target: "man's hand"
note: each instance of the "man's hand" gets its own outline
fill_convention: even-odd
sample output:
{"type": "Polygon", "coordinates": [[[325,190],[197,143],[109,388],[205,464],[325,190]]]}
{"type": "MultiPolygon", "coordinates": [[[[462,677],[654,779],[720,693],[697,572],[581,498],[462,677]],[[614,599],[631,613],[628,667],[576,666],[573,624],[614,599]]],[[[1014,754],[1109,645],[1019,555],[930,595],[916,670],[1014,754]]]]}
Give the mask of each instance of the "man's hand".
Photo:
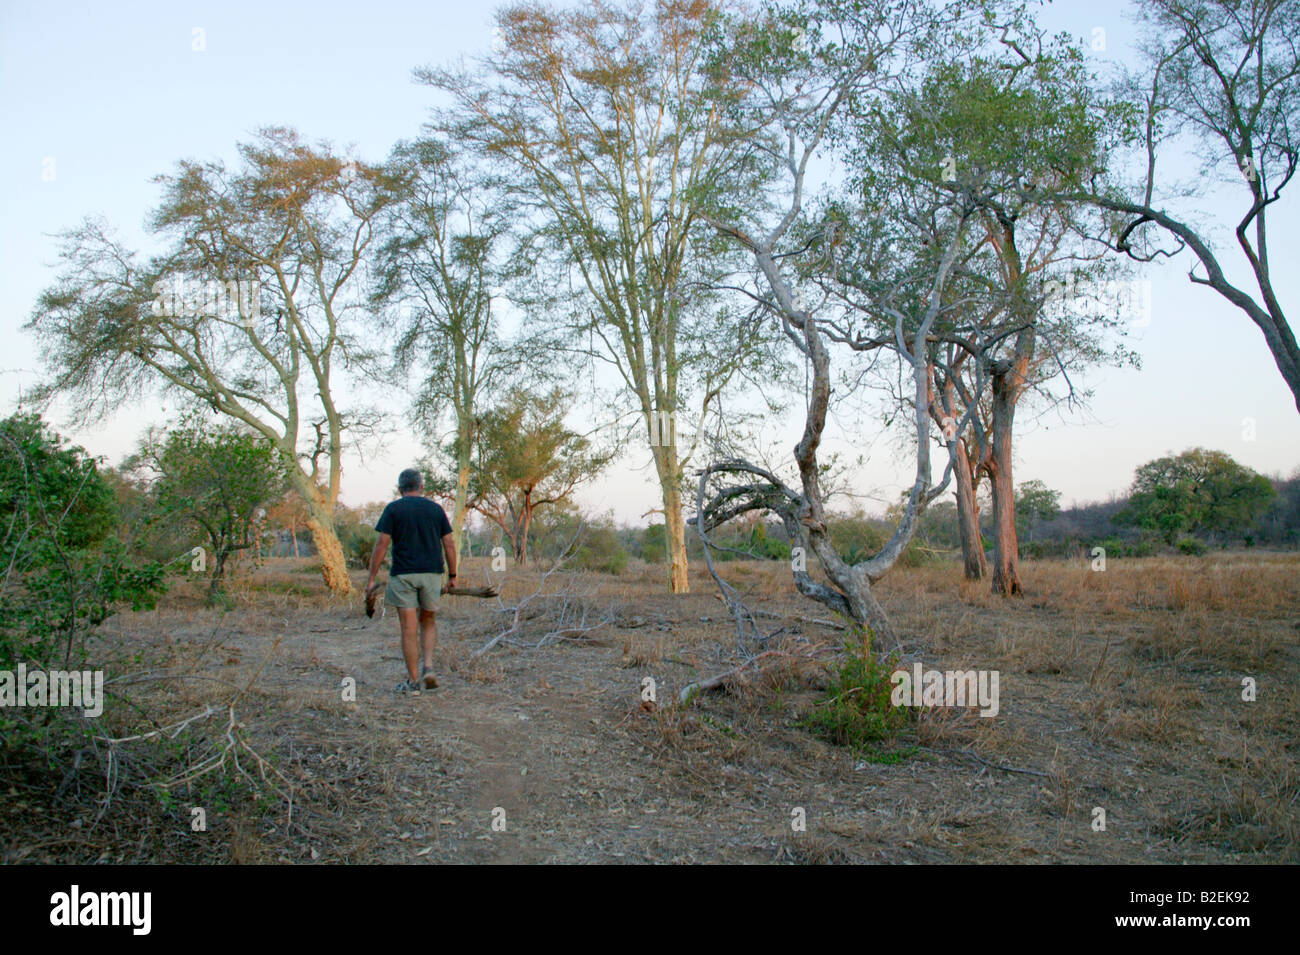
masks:
{"type": "Polygon", "coordinates": [[[368,596],[380,586],[378,582],[371,578],[368,583],[365,589],[365,595],[368,596]]]}

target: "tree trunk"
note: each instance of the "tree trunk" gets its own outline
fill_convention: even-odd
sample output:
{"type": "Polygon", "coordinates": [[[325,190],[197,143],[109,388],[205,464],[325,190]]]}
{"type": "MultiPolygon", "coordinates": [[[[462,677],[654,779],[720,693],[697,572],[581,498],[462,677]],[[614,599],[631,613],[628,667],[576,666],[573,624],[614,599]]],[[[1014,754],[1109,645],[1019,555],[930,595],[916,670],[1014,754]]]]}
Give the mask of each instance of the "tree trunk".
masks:
{"type": "MultiPolygon", "coordinates": [[[[965,578],[973,580],[983,579],[988,571],[979,521],[979,509],[975,493],[976,477],[980,472],[980,465],[971,461],[965,437],[957,436],[953,469],[954,489],[965,578]]],[[[956,422],[964,415],[957,410],[955,376],[961,373],[960,358],[948,373],[939,392],[931,397],[930,415],[947,439],[950,429],[955,432],[956,422]]]]}
{"type": "Polygon", "coordinates": [[[457,482],[454,501],[454,513],[452,522],[453,536],[458,548],[463,547],[464,542],[462,535],[464,530],[470,473],[470,465],[468,459],[458,463],[457,482]]]}
{"type": "Polygon", "coordinates": [[[848,586],[841,587],[847,600],[852,618],[869,629],[873,644],[872,650],[879,651],[882,644],[892,649],[899,644],[900,640],[887,614],[874,595],[869,579],[863,576],[855,580],[848,586]]]}
{"type": "Polygon", "coordinates": [[[1036,343],[1035,315],[1023,298],[1023,264],[1016,245],[1014,220],[999,217],[1000,232],[994,229],[990,234],[1007,269],[1008,289],[1012,298],[1010,314],[1026,322],[1016,335],[1013,358],[991,363],[992,383],[992,429],[989,468],[993,501],[995,556],[992,591],[1003,596],[1012,596],[1022,593],[1018,573],[1018,542],[1015,521],[1012,451],[1014,417],[1017,403],[1026,386],[1036,343]]]}
{"type": "Polygon", "coordinates": [[[675,487],[665,491],[664,500],[666,512],[666,530],[670,547],[669,584],[672,592],[678,594],[690,593],[688,559],[685,535],[684,515],[682,511],[680,491],[675,487]]]}
{"type": "Polygon", "coordinates": [[[979,522],[979,510],[975,492],[974,478],[964,439],[958,439],[956,459],[954,463],[955,493],[965,578],[973,580],[983,579],[988,571],[979,522]]]}
{"type": "Polygon", "coordinates": [[[322,575],[327,586],[335,595],[346,595],[353,591],[342,548],[334,528],[332,516],[323,504],[312,498],[307,501],[308,511],[306,525],[311,532],[322,563],[322,575]]]}
{"type": "Polygon", "coordinates": [[[990,477],[993,503],[994,563],[992,589],[994,593],[1009,596],[1021,594],[1021,586],[1018,575],[1018,543],[1015,520],[1012,454],[1012,438],[1016,399],[1019,391],[1009,380],[1015,371],[1007,364],[995,369],[993,380],[993,426],[991,456],[987,468],[990,477]]]}
{"type": "Polygon", "coordinates": [[[462,412],[458,405],[457,414],[457,431],[456,454],[457,480],[453,505],[454,511],[452,522],[453,536],[458,548],[463,548],[464,542],[463,536],[467,514],[468,490],[472,468],[472,452],[475,434],[473,417],[462,412]]]}
{"type": "Polygon", "coordinates": [[[533,508],[529,499],[525,495],[517,538],[515,542],[516,556],[517,563],[522,566],[528,562],[528,540],[533,508]]]}
{"type": "MultiPolygon", "coordinates": [[[[668,575],[671,592],[677,594],[689,593],[689,582],[685,527],[680,488],[675,473],[669,480],[661,476],[662,498],[664,506],[665,525],[668,548],[668,575]]],[[[675,448],[666,448],[667,454],[673,458],[670,467],[676,468],[675,448]]]]}
{"type": "Polygon", "coordinates": [[[228,555],[228,548],[223,544],[218,544],[213,546],[214,556],[214,566],[209,588],[208,603],[214,602],[221,591],[225,572],[225,566],[228,555]]]}

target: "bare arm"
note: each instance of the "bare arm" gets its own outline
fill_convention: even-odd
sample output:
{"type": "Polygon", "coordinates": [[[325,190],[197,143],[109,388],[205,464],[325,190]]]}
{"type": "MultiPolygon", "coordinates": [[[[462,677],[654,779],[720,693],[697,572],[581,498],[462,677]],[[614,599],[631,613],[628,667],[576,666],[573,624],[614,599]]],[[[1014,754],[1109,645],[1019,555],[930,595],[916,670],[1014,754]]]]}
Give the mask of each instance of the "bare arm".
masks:
{"type": "Polygon", "coordinates": [[[368,593],[374,588],[377,576],[387,552],[391,538],[389,534],[380,533],[373,550],[370,562],[369,575],[366,591],[368,593]]]}
{"type": "Polygon", "coordinates": [[[448,575],[448,585],[450,585],[456,580],[458,565],[458,557],[454,533],[450,533],[442,536],[442,543],[446,557],[446,564],[448,575]]]}

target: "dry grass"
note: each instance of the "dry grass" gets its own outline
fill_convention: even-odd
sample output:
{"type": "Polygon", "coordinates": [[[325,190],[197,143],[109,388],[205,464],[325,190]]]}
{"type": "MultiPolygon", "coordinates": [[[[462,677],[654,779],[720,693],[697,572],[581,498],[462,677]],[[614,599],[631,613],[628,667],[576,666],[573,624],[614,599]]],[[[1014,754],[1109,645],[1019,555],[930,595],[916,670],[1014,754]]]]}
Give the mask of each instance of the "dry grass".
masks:
{"type": "MultiPolygon", "coordinates": [[[[500,601],[448,600],[440,621],[442,690],[412,701],[388,691],[401,672],[393,619],[365,620],[356,603],[326,594],[310,559],[274,561],[232,582],[227,611],[205,607],[201,582],[184,581],[155,612],[120,616],[104,630],[114,670],[166,669],[178,677],[142,688],[135,701],[160,721],[247,686],[238,708],[250,741],[293,783],[297,804],[292,825],[278,802],[241,797],[212,815],[211,839],[195,840],[183,814],[128,801],[91,831],[71,826],[87,806],[53,792],[58,780],[34,777],[0,810],[10,835],[4,858],[48,861],[141,860],[257,862],[363,861],[1098,862],[1300,862],[1300,780],[1295,749],[1300,736],[1300,555],[1248,554],[1110,561],[1104,573],[1063,561],[1026,562],[1023,599],[1005,601],[949,563],[895,571],[878,589],[911,658],[935,668],[999,670],[1002,710],[995,719],[938,707],[922,712],[877,757],[848,751],[816,739],[801,725],[829,684],[827,653],[841,635],[813,621],[829,615],[796,594],[781,563],[727,563],[720,569],[764,615],[775,655],[689,706],[675,702],[681,687],[739,664],[734,624],[703,568],[692,567],[690,596],[664,595],[664,568],[634,561],[622,576],[576,575],[562,583],[615,613],[597,639],[472,653],[502,628],[502,609],[537,587],[532,570],[506,576],[500,601]],[[487,827],[491,809],[504,808],[512,823],[504,834],[487,827]],[[346,676],[357,680],[358,702],[343,702],[338,687],[346,676]],[[793,807],[806,809],[807,832],[791,831],[793,807]],[[646,675],[658,684],[653,705],[639,696],[646,675]],[[1241,700],[1244,677],[1256,681],[1258,700],[1241,700]],[[1095,807],[1106,809],[1106,832],[1090,827],[1095,807]]],[[[463,561],[466,582],[487,580],[484,558],[463,561]]],[[[139,726],[139,715],[122,710],[112,716],[115,731],[139,726]]],[[[540,606],[524,633],[545,632],[548,610],[540,606]]]]}

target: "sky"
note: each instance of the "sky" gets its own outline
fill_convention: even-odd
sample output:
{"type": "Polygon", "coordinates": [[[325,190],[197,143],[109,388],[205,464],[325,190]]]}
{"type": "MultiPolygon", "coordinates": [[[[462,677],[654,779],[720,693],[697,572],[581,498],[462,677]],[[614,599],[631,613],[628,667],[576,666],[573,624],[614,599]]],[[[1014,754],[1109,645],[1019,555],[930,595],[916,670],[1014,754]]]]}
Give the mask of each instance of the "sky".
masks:
{"type": "MultiPolygon", "coordinates": [[[[36,344],[23,329],[39,293],[56,278],[56,233],[96,214],[110,221],[129,245],[145,246],[144,218],[160,197],[151,179],[183,159],[234,161],[236,144],[266,125],[286,125],[368,160],[380,160],[397,140],[415,135],[434,101],[431,91],[412,82],[411,69],[486,53],[491,47],[493,5],[459,2],[267,2],[81,4],[0,0],[0,115],[6,146],[0,153],[0,414],[8,414],[42,374],[36,344]]],[[[1300,465],[1300,417],[1260,334],[1245,316],[1211,291],[1188,283],[1186,257],[1138,275],[1150,284],[1150,313],[1132,328],[1128,344],[1142,356],[1142,370],[1100,368],[1075,377],[1095,394],[1086,412],[1017,417],[1016,481],[1038,479],[1061,492],[1063,504],[1100,500],[1127,489],[1138,464],[1197,445],[1219,449],[1264,474],[1289,474],[1300,465]]],[[[850,456],[871,452],[854,480],[868,508],[893,500],[912,475],[908,462],[870,414],[845,414],[834,420],[826,446],[850,456]]],[[[660,502],[647,448],[633,449],[577,498],[584,509],[639,526],[660,502]]],[[[396,473],[420,454],[419,438],[403,425],[407,395],[390,393],[394,427],[381,452],[346,459],[342,499],[352,505],[391,497],[396,473]]],[[[1045,24],[1105,47],[1093,55],[1122,59],[1130,55],[1131,27],[1119,0],[1054,2],[1041,17],[1045,24]]],[[[62,434],[114,465],[130,452],[147,425],[168,423],[164,402],[146,399],[92,428],[75,428],[57,405],[49,418],[62,434]]],[[[1296,302],[1300,277],[1286,267],[1300,250],[1296,186],[1273,212],[1270,245],[1282,303],[1296,302]]],[[[1216,192],[1192,209],[1193,221],[1224,223],[1213,237],[1226,247],[1235,197],[1216,192]]],[[[759,439],[776,460],[793,447],[802,421],[790,416],[766,423],[759,439]]],[[[576,410],[569,426],[584,433],[600,422],[576,410]]],[[[1190,177],[1195,167],[1180,160],[1175,169],[1190,177]]]]}

